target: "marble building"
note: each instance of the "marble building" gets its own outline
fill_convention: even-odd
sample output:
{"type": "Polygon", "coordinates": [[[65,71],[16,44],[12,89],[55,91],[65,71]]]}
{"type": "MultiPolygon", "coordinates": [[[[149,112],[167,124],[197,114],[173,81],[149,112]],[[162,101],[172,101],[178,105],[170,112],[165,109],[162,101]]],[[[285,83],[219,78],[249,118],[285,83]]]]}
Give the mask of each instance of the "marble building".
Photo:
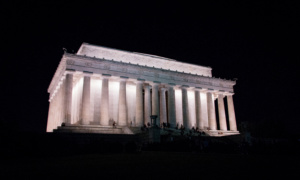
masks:
{"type": "Polygon", "coordinates": [[[233,99],[233,88],[235,81],[217,78],[212,77],[212,68],[182,62],[167,58],[154,55],[126,51],[83,43],[76,54],[64,53],[50,84],[48,89],[50,106],[48,115],[47,132],[51,132],[58,127],[64,122],[67,125],[88,125],[109,126],[115,121],[118,126],[141,126],[151,121],[150,116],[157,115],[157,126],[164,122],[170,124],[171,128],[181,124],[188,129],[195,127],[208,132],[212,135],[223,134],[238,134],[233,99]]]}

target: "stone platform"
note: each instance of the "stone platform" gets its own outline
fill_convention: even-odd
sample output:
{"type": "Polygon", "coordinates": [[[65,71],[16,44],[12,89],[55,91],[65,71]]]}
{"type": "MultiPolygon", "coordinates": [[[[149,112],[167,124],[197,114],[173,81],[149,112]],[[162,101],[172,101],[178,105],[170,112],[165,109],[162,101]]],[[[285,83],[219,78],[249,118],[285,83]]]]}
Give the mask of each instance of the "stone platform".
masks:
{"type": "MultiPolygon", "coordinates": [[[[114,127],[110,126],[90,125],[68,125],[64,126],[60,126],[52,132],[57,133],[75,133],[96,134],[138,134],[145,133],[148,131],[141,131],[141,127],[134,127],[120,126],[114,127]]],[[[240,135],[239,131],[232,131],[212,130],[201,130],[203,133],[204,131],[206,136],[218,137],[236,135],[240,135]]],[[[181,136],[181,130],[177,129],[169,128],[162,128],[161,127],[159,135],[171,134],[175,136],[177,135],[181,136]]],[[[189,133],[189,131],[185,131],[185,133],[189,133]]]]}
{"type": "Polygon", "coordinates": [[[78,133],[97,134],[134,134],[132,131],[132,130],[125,126],[119,126],[115,127],[109,126],[91,125],[68,125],[64,126],[60,126],[52,132],[57,133],[78,133]]]}
{"type": "Polygon", "coordinates": [[[204,131],[207,135],[216,137],[221,136],[225,136],[238,135],[240,134],[239,131],[230,131],[214,130],[204,130],[204,131]]]}

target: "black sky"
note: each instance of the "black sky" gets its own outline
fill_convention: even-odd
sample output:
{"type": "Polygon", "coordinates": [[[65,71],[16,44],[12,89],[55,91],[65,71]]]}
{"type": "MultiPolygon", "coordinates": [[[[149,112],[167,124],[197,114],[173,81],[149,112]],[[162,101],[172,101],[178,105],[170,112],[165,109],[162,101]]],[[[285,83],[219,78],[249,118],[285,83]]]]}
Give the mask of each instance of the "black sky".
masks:
{"type": "Polygon", "coordinates": [[[70,52],[76,52],[83,42],[110,47],[123,50],[140,52],[162,56],[185,62],[212,67],[213,76],[229,79],[237,78],[234,99],[237,119],[238,123],[245,121],[251,122],[266,121],[282,124],[292,130],[299,130],[299,72],[297,63],[299,59],[299,5],[294,1],[236,1],[208,1],[197,4],[177,2],[160,2],[150,1],[139,3],[98,1],[93,3],[83,1],[79,3],[71,1],[58,2],[50,1],[29,1],[25,2],[13,1],[1,1],[1,35],[2,39],[1,58],[2,67],[1,90],[1,123],[5,125],[13,125],[17,131],[45,132],[49,105],[47,89],[62,56],[64,47],[70,52]]]}

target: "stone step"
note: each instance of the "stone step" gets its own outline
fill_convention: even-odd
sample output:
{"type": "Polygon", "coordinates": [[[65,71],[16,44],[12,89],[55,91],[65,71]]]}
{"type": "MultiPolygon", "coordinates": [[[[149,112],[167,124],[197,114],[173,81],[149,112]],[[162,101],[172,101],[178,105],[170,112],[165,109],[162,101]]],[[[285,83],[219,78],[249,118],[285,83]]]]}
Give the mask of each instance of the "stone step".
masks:
{"type": "Polygon", "coordinates": [[[65,126],[60,126],[52,132],[59,133],[88,133],[107,134],[133,134],[131,130],[127,127],[119,127],[113,128],[112,126],[108,126],[90,125],[69,125],[65,126]]]}
{"type": "MultiPolygon", "coordinates": [[[[77,128],[75,127],[82,128],[114,128],[111,126],[107,126],[93,125],[75,125],[74,124],[70,125],[60,126],[61,127],[70,127],[77,128]]],[[[123,128],[121,126],[117,126],[116,128],[123,128]]]]}
{"type": "Polygon", "coordinates": [[[121,130],[124,128],[118,127],[115,128],[111,127],[88,127],[72,126],[61,126],[57,128],[60,129],[79,129],[94,130],[110,130],[110,129],[114,130],[118,129],[121,130]]]}
{"type": "Polygon", "coordinates": [[[210,136],[223,136],[236,135],[240,134],[239,131],[230,131],[214,130],[204,130],[205,133],[210,136]]]}
{"type": "Polygon", "coordinates": [[[56,129],[58,130],[54,130],[54,132],[63,133],[92,133],[107,134],[123,134],[123,131],[121,129],[109,130],[99,130],[93,129],[95,130],[79,129],[56,129]]]}

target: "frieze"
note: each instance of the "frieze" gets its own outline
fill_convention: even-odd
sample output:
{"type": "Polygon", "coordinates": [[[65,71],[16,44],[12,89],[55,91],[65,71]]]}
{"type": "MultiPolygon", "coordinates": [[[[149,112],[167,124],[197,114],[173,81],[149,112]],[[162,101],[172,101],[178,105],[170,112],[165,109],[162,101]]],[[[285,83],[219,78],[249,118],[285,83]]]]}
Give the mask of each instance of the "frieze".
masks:
{"type": "Polygon", "coordinates": [[[60,62],[52,79],[47,91],[51,94],[53,93],[54,89],[54,88],[61,78],[63,76],[65,68],[66,68],[66,64],[67,58],[65,57],[63,57],[60,62]]]}
{"type": "Polygon", "coordinates": [[[94,65],[91,63],[87,62],[84,64],[88,67],[92,67],[94,65]]]}
{"type": "Polygon", "coordinates": [[[127,68],[122,68],[121,71],[123,72],[127,72],[127,68]]]}
{"type": "Polygon", "coordinates": [[[200,82],[200,84],[207,85],[212,85],[212,83],[208,82],[200,82]]]}
{"type": "Polygon", "coordinates": [[[76,62],[73,60],[67,60],[67,64],[72,65],[76,62]]]}
{"type": "MultiPolygon", "coordinates": [[[[179,81],[179,82],[175,84],[185,83],[189,83],[191,87],[193,86],[197,87],[202,85],[205,89],[210,86],[214,86],[218,87],[232,90],[233,86],[235,83],[234,81],[218,79],[210,77],[202,76],[173,71],[168,71],[164,69],[160,69],[151,67],[138,65],[115,61],[86,57],[70,54],[69,54],[63,56],[67,56],[68,62],[74,62],[71,64],[67,63],[67,64],[75,67],[77,62],[81,64],[80,62],[85,61],[84,65],[87,67],[93,67],[97,71],[96,69],[102,69],[112,71],[111,74],[115,71],[116,72],[125,73],[129,76],[130,73],[131,78],[140,78],[142,77],[148,81],[153,81],[158,78],[162,80],[162,82],[172,81],[170,82],[179,81]],[[93,64],[101,64],[101,63],[106,65],[102,66],[96,66],[93,64]],[[88,66],[87,64],[88,63],[92,66],[88,66]]],[[[95,71],[94,74],[98,74],[95,71]]]]}
{"type": "Polygon", "coordinates": [[[106,64],[104,65],[104,69],[109,70],[110,69],[110,65],[106,64]]]}
{"type": "Polygon", "coordinates": [[[144,73],[144,71],[140,69],[138,70],[138,74],[143,75],[144,73]]]}

